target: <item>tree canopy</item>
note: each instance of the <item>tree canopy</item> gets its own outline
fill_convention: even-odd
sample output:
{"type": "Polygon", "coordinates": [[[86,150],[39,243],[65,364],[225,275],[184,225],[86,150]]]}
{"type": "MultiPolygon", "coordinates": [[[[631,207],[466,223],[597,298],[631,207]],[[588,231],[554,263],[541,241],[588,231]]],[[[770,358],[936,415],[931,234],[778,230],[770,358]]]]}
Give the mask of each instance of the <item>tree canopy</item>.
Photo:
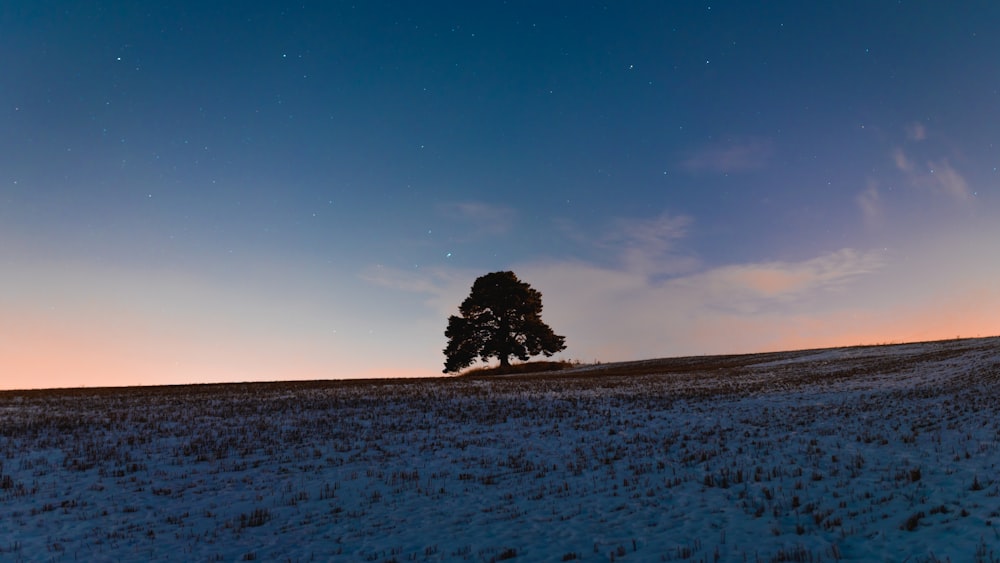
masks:
{"type": "Polygon", "coordinates": [[[450,315],[445,335],[448,339],[444,372],[455,372],[471,365],[478,359],[487,362],[493,357],[498,358],[502,367],[508,366],[512,356],[526,362],[530,356],[541,354],[549,356],[565,349],[564,337],[555,334],[551,328],[541,320],[542,303],[541,294],[510,271],[488,273],[476,279],[469,295],[459,307],[460,316],[450,315]]]}

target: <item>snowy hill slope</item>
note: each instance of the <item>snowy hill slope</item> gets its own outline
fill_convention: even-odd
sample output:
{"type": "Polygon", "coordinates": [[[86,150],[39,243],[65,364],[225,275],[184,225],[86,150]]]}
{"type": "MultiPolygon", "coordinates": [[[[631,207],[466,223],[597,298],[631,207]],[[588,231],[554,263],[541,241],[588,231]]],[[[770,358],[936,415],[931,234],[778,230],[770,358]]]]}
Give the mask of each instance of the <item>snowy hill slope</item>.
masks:
{"type": "Polygon", "coordinates": [[[349,382],[310,382],[0,393],[0,561],[326,560],[393,561],[873,561],[997,561],[1000,554],[1000,338],[735,356],[689,358],[582,367],[570,371],[509,377],[349,382]]]}

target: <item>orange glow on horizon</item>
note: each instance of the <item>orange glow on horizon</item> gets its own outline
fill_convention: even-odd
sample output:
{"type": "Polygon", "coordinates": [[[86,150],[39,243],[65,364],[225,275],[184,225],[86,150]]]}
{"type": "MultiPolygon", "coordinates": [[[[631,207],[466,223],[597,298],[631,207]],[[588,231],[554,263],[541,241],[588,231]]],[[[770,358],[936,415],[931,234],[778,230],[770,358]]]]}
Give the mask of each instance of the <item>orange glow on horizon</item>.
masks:
{"type": "Polygon", "coordinates": [[[0,390],[96,387],[115,387],[260,381],[434,377],[443,375],[432,370],[388,365],[380,367],[325,364],[322,358],[307,357],[292,344],[271,343],[270,350],[261,350],[251,342],[215,341],[207,343],[198,339],[198,333],[187,339],[171,336],[168,330],[153,332],[121,317],[110,323],[96,320],[91,322],[7,310],[0,317],[0,390]]]}
{"type": "MultiPolygon", "coordinates": [[[[0,380],[0,389],[102,387],[296,380],[408,378],[448,377],[437,370],[392,366],[342,370],[327,369],[305,361],[249,371],[225,366],[224,357],[191,364],[191,370],[179,370],[175,365],[165,365],[166,350],[161,350],[155,355],[136,354],[136,350],[149,349],[149,342],[128,343],[120,333],[85,333],[70,327],[22,320],[17,322],[8,319],[0,328],[7,334],[0,345],[0,371],[6,375],[0,380]]],[[[874,321],[872,315],[857,312],[837,315],[835,319],[776,319],[772,321],[796,327],[795,334],[784,333],[763,345],[745,346],[729,338],[740,333],[757,334],[767,322],[747,319],[729,324],[728,335],[703,332],[695,338],[704,346],[715,348],[710,353],[749,353],[849,346],[900,343],[1000,335],[996,316],[983,315],[981,311],[961,317],[956,313],[944,315],[940,310],[928,310],[892,321],[874,321]],[[720,350],[720,344],[730,341],[734,348],[720,350]]],[[[648,359],[621,355],[627,350],[609,347],[593,357],[577,355],[582,361],[620,361],[648,359]]],[[[698,352],[676,350],[669,354],[652,354],[651,357],[692,355],[698,352]]],[[[233,364],[246,366],[245,359],[233,364]]],[[[193,349],[187,353],[195,356],[198,352],[193,349]]],[[[182,349],[173,354],[184,355],[182,349]]]]}
{"type": "MultiPolygon", "coordinates": [[[[0,304],[0,389],[62,388],[298,380],[443,377],[440,333],[431,329],[434,318],[399,324],[402,328],[391,337],[410,347],[388,347],[384,336],[333,335],[263,316],[229,317],[226,311],[206,316],[197,306],[171,317],[159,317],[105,303],[74,306],[69,300],[53,311],[0,304]]],[[[663,294],[653,293],[615,305],[617,292],[573,295],[564,292],[561,308],[572,314],[552,324],[567,337],[570,348],[561,356],[586,362],[610,362],[693,355],[746,353],[993,336],[1000,334],[1000,292],[978,277],[962,278],[963,283],[890,301],[877,298],[890,292],[874,291],[843,299],[829,310],[797,314],[795,308],[744,312],[699,306],[674,317],[651,305],[662,303],[663,294]]]]}

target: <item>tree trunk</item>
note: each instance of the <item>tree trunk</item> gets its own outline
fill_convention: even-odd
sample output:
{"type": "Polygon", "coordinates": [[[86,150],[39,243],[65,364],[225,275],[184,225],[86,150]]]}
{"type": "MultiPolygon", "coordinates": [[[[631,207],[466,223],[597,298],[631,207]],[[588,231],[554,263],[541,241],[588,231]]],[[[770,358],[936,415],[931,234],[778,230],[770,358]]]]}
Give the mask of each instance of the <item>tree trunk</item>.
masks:
{"type": "Polygon", "coordinates": [[[510,324],[505,303],[505,308],[498,316],[498,330],[501,340],[500,344],[501,348],[498,352],[498,356],[500,360],[500,368],[506,368],[510,367],[509,358],[512,348],[510,344],[510,324]]]}

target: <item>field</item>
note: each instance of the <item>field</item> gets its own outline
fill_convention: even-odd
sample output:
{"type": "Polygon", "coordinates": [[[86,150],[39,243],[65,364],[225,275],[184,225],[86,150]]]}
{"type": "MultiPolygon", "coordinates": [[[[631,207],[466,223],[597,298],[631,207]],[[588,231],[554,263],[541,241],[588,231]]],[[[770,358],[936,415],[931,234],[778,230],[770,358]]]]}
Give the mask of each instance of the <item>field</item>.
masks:
{"type": "Polygon", "coordinates": [[[1000,338],[737,356],[688,358],[590,366],[537,375],[419,380],[314,382],[0,392],[0,560],[7,561],[635,561],[1000,561],[1000,338]]]}

